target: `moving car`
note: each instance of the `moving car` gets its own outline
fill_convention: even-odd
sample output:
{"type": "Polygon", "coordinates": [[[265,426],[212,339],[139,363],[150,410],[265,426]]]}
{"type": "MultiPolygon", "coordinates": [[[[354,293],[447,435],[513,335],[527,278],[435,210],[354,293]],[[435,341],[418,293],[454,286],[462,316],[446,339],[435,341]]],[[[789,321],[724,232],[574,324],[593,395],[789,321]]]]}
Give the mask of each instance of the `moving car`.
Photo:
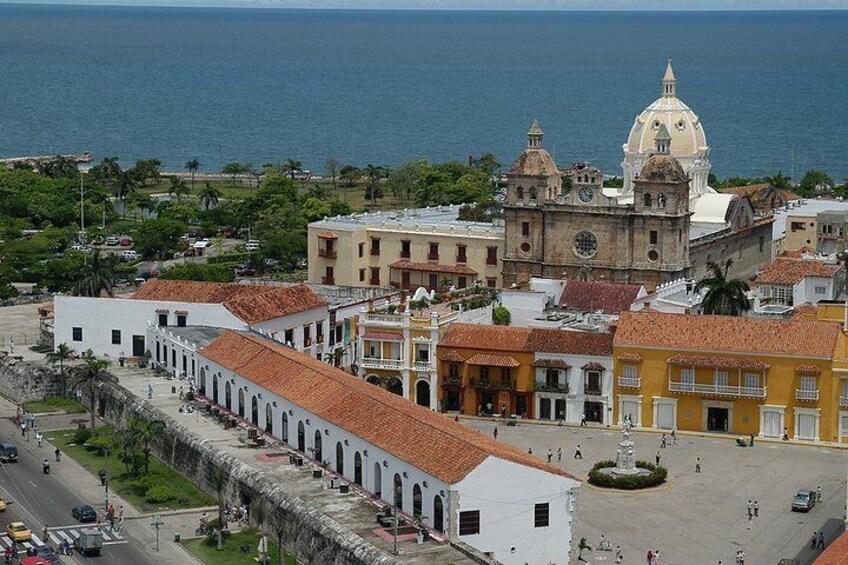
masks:
{"type": "Polygon", "coordinates": [[[82,504],[77,506],[72,509],[72,516],[81,522],[85,523],[89,522],[93,522],[97,520],[97,514],[95,509],[91,505],[87,504],[82,504]]]}
{"type": "Polygon", "coordinates": [[[22,522],[13,522],[7,525],[7,534],[11,540],[21,543],[22,542],[29,542],[32,538],[32,534],[28,527],[22,522]]]}
{"type": "MultiPolygon", "coordinates": [[[[56,565],[61,563],[59,555],[48,545],[40,545],[35,548],[35,556],[29,557],[29,559],[33,560],[32,563],[37,564],[41,563],[51,565],[56,565]]],[[[27,563],[25,558],[20,564],[24,565],[27,563]]]]}
{"type": "Polygon", "coordinates": [[[244,263],[246,264],[241,264],[236,267],[236,275],[241,277],[250,276],[254,276],[256,273],[255,269],[248,263],[244,263]]]}
{"type": "Polygon", "coordinates": [[[85,246],[84,246],[80,244],[75,244],[70,247],[71,251],[85,252],[86,250],[85,246]]]}
{"type": "Polygon", "coordinates": [[[0,499],[0,512],[4,512],[6,510],[7,506],[7,504],[5,500],[1,498],[0,499]]]}
{"type": "Polygon", "coordinates": [[[801,511],[808,512],[815,506],[816,500],[816,495],[815,491],[807,489],[801,489],[795,495],[792,504],[792,511],[801,511]]]}
{"type": "Polygon", "coordinates": [[[103,532],[97,529],[86,529],[81,531],[79,536],[74,540],[74,546],[77,551],[86,556],[95,555],[100,555],[101,549],[103,545],[103,532]]]}
{"type": "Polygon", "coordinates": [[[12,443],[0,443],[0,462],[17,462],[18,458],[18,450],[16,445],[12,443]]]}

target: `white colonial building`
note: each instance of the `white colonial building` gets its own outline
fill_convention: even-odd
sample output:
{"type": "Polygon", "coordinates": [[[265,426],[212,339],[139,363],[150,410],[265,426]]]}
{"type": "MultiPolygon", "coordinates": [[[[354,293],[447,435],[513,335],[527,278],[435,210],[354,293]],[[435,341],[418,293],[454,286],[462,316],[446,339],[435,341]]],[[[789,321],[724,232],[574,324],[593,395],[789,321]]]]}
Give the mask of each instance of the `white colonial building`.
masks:
{"type": "Polygon", "coordinates": [[[517,449],[497,441],[434,412],[266,338],[245,332],[225,331],[199,352],[199,390],[214,402],[243,417],[303,455],[363,491],[395,506],[407,518],[426,517],[425,525],[447,540],[465,543],[503,564],[568,564],[575,490],[580,482],[567,473],[517,449]]]}

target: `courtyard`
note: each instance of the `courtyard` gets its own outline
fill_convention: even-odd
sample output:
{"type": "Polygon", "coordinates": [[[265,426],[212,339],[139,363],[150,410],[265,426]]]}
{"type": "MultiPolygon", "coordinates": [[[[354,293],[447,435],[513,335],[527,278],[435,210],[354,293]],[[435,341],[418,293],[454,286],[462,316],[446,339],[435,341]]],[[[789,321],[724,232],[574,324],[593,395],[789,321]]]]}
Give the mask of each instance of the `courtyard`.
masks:
{"type": "MultiPolygon", "coordinates": [[[[498,438],[545,459],[549,448],[554,452],[552,462],[584,481],[578,493],[572,544],[572,563],[577,563],[576,545],[583,536],[593,549],[603,533],[614,548],[621,545],[625,563],[644,563],[648,550],[660,550],[662,565],[734,564],[737,549],[746,551],[746,565],[774,565],[784,558],[797,559],[800,565],[810,563],[818,553],[808,549],[813,531],[824,530],[828,543],[844,530],[848,450],[755,440],[754,447],[737,447],[732,436],[679,435],[676,445],[661,449],[659,433],[633,431],[637,459],[653,462],[658,451],[669,472],[669,482],[655,490],[639,492],[603,491],[586,483],[587,473],[596,461],[613,458],[622,434],[615,428],[563,426],[520,423],[516,427],[498,426],[498,438]],[[824,500],[807,514],[790,511],[792,497],[798,489],[814,489],[821,484],[824,500]],[[759,516],[753,519],[753,529],[748,531],[747,500],[758,500],[759,516]],[[700,457],[703,472],[695,474],[695,462],[700,457]],[[573,459],[578,443],[584,459],[573,459]],[[562,448],[562,462],[557,462],[557,449],[562,448]]],[[[614,562],[613,552],[593,551],[582,554],[586,562],[614,562]]],[[[462,422],[491,436],[495,421],[471,419],[462,422]]]]}

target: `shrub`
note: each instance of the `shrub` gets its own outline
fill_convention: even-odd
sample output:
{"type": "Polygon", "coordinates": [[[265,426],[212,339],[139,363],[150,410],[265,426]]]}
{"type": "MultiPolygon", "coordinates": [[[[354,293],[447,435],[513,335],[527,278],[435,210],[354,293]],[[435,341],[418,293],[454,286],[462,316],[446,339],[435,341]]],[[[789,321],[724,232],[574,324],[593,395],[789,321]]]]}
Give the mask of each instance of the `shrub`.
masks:
{"type": "Polygon", "coordinates": [[[149,503],[161,503],[175,498],[176,496],[175,492],[168,486],[160,484],[152,487],[147,490],[145,494],[145,501],[149,503]]]}
{"type": "MultiPolygon", "coordinates": [[[[218,517],[207,522],[204,532],[209,538],[211,540],[217,539],[216,530],[218,530],[220,522],[219,523],[218,517]]],[[[223,523],[222,538],[226,538],[230,533],[227,527],[226,520],[223,523]]]]}
{"type": "Polygon", "coordinates": [[[167,486],[167,479],[162,474],[153,472],[155,473],[150,473],[138,479],[138,483],[144,490],[146,492],[155,487],[160,486],[167,486]]]}
{"type": "Polygon", "coordinates": [[[510,325],[511,321],[511,314],[509,310],[502,305],[498,305],[492,309],[492,320],[495,325],[501,325],[506,326],[510,325]]]}
{"type": "Polygon", "coordinates": [[[91,437],[85,442],[84,442],[86,449],[90,451],[101,451],[104,449],[108,449],[112,447],[112,439],[104,435],[96,435],[91,437]]]}
{"type": "Polygon", "coordinates": [[[397,306],[393,305],[389,305],[386,310],[388,314],[394,314],[397,310],[397,306]]]}
{"type": "Polygon", "coordinates": [[[74,433],[73,440],[77,445],[84,445],[93,435],[91,430],[87,428],[80,428],[74,433]]]}
{"type": "Polygon", "coordinates": [[[667,477],[667,469],[661,466],[658,467],[645,461],[636,461],[637,467],[645,468],[651,471],[650,475],[638,476],[627,476],[617,477],[601,473],[599,469],[615,467],[615,462],[610,460],[598,461],[589,473],[589,483],[597,486],[607,488],[613,488],[625,490],[631,490],[649,488],[664,483],[667,477]]]}

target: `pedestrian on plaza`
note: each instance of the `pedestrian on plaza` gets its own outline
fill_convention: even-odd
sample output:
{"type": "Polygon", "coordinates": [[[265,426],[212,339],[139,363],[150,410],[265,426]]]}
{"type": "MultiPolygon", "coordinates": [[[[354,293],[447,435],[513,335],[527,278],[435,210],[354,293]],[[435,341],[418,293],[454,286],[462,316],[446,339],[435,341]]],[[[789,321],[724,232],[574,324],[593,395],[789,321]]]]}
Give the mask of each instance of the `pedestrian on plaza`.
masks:
{"type": "Polygon", "coordinates": [[[696,459],[695,472],[696,473],[700,474],[701,472],[701,462],[700,457],[697,457],[696,459]]]}
{"type": "Polygon", "coordinates": [[[750,441],[749,446],[754,446],[754,434],[750,434],[750,441]]]}
{"type": "Polygon", "coordinates": [[[747,514],[750,519],[753,515],[753,504],[752,500],[749,499],[747,505],[747,514]]]}
{"type": "Polygon", "coordinates": [[[739,564],[741,565],[745,565],[746,555],[744,551],[745,550],[740,550],[739,553],[739,564]]]}
{"type": "Polygon", "coordinates": [[[672,430],[671,433],[671,444],[672,446],[676,445],[677,439],[676,433],[675,430],[672,430]]]}
{"type": "Polygon", "coordinates": [[[36,417],[34,413],[31,413],[29,417],[30,428],[31,427],[35,427],[36,419],[36,417]]]}
{"type": "Polygon", "coordinates": [[[42,447],[43,438],[43,434],[42,434],[39,432],[36,433],[36,438],[38,445],[38,447],[42,447]]]}
{"type": "Polygon", "coordinates": [[[27,426],[26,422],[22,422],[20,425],[21,429],[22,437],[26,437],[26,434],[27,426]]]}
{"type": "Polygon", "coordinates": [[[583,458],[580,446],[581,445],[577,444],[576,449],[574,456],[575,459],[580,459],[582,460],[583,458]]]}
{"type": "Polygon", "coordinates": [[[816,531],[814,531],[812,535],[810,549],[814,549],[816,548],[817,540],[818,536],[816,531]]]}
{"type": "Polygon", "coordinates": [[[755,500],[753,504],[753,507],[754,517],[758,517],[759,515],[759,508],[758,501],[755,500]]]}
{"type": "Polygon", "coordinates": [[[665,433],[663,433],[661,437],[661,448],[666,448],[667,444],[667,437],[665,433]]]}
{"type": "Polygon", "coordinates": [[[622,563],[623,559],[623,555],[620,546],[616,546],[615,553],[615,563],[618,564],[622,563]]]}
{"type": "Polygon", "coordinates": [[[822,490],[821,485],[817,485],[816,492],[816,502],[821,503],[822,501],[822,490]]]}
{"type": "Polygon", "coordinates": [[[532,447],[530,448],[528,448],[528,454],[532,455],[533,454],[532,447]]]}
{"type": "Polygon", "coordinates": [[[586,417],[585,413],[581,413],[581,420],[580,425],[581,427],[586,426],[586,417]]]}
{"type": "Polygon", "coordinates": [[[649,550],[647,554],[646,561],[646,565],[653,565],[654,561],[653,552],[649,550]]]}
{"type": "MultiPolygon", "coordinates": [[[[42,540],[45,544],[48,541],[49,537],[49,533],[47,524],[45,524],[42,530],[42,540]]],[[[822,542],[823,544],[823,540],[822,538],[822,542]]]]}
{"type": "Polygon", "coordinates": [[[496,439],[498,438],[498,428],[496,425],[493,430],[493,438],[496,439]]]}
{"type": "Polygon", "coordinates": [[[185,400],[185,395],[184,391],[183,386],[180,386],[179,389],[179,399],[181,400],[185,400]]]}
{"type": "Polygon", "coordinates": [[[59,448],[57,447],[54,452],[56,462],[59,462],[61,459],[61,452],[59,448]]]}
{"type": "Polygon", "coordinates": [[[124,519],[124,509],[123,505],[120,505],[119,507],[119,511],[118,516],[121,521],[124,519]]]}
{"type": "Polygon", "coordinates": [[[657,466],[661,465],[660,464],[661,457],[660,456],[660,452],[658,451],[655,457],[656,465],[657,466]]]}
{"type": "Polygon", "coordinates": [[[549,447],[547,454],[547,462],[550,463],[551,463],[553,455],[552,449],[550,448],[549,447]]]}
{"type": "Polygon", "coordinates": [[[562,448],[560,447],[558,447],[557,452],[557,461],[560,462],[561,462],[562,458],[562,448]]]}
{"type": "Polygon", "coordinates": [[[660,552],[659,550],[655,550],[654,553],[654,565],[660,565],[660,552]]]}
{"type": "Polygon", "coordinates": [[[825,548],[825,542],[824,538],[823,531],[819,531],[817,540],[817,544],[816,549],[819,549],[824,550],[825,548]]]}
{"type": "Polygon", "coordinates": [[[148,399],[152,399],[153,391],[153,389],[152,384],[148,384],[148,399]]]}
{"type": "Polygon", "coordinates": [[[788,441],[789,439],[788,430],[785,426],[784,428],[782,438],[783,441],[788,441]]]}

